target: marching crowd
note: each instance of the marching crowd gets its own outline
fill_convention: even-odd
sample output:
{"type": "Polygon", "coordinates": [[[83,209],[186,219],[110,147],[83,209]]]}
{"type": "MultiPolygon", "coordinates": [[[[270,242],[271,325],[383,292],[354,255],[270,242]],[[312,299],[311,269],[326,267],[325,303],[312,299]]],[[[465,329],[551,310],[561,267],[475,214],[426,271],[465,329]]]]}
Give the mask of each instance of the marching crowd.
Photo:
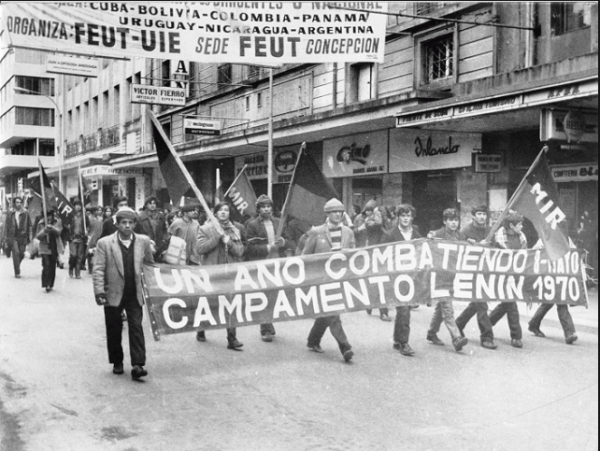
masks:
{"type": "MultiPolygon", "coordinates": [[[[74,213],[65,225],[53,208],[32,221],[20,197],[14,198],[12,207],[0,221],[0,242],[7,257],[12,257],[15,278],[21,278],[20,266],[27,248],[34,255],[33,242],[42,261],[41,285],[48,292],[52,291],[57,267],[63,267],[60,257],[68,245],[68,269],[70,277],[79,279],[85,267],[92,274],[96,302],[104,307],[108,354],[115,374],[124,374],[122,340],[123,322],[127,320],[133,380],[147,375],[145,345],[142,324],[142,304],[141,267],[143,263],[164,262],[171,264],[210,265],[312,254],[423,238],[460,241],[508,249],[523,249],[530,247],[523,231],[523,217],[514,211],[510,213],[495,234],[492,242],[486,241],[490,231],[487,206],[483,205],[472,209],[470,223],[460,228],[460,214],[455,208],[446,208],[442,214],[444,226],[438,230],[422,232],[413,223],[418,212],[409,204],[379,206],[375,200],[370,200],[362,210],[356,208],[352,218],[347,216],[345,206],[338,199],[331,199],[324,206],[324,224],[312,227],[300,219],[291,219],[284,228],[274,214],[273,200],[262,194],[256,202],[257,215],[242,224],[232,220],[229,203],[219,202],[213,208],[214,221],[210,220],[199,205],[184,205],[176,212],[161,210],[155,197],[148,198],[140,213],[129,208],[127,197],[115,197],[113,206],[92,207],[85,211],[80,201],[73,201],[74,213]]],[[[438,335],[443,322],[450,334],[452,346],[459,353],[468,342],[462,330],[475,315],[480,331],[480,344],[487,349],[495,350],[493,327],[506,315],[513,348],[523,347],[519,313],[516,302],[501,302],[489,314],[487,302],[473,301],[455,318],[452,299],[447,298],[435,304],[426,339],[434,345],[445,345],[438,335]]],[[[307,338],[307,348],[322,354],[321,340],[328,328],[335,339],[345,362],[350,362],[355,355],[338,314],[316,318],[307,338]]],[[[411,312],[418,304],[397,306],[393,330],[393,348],[407,357],[415,354],[409,343],[411,312]]],[[[567,345],[578,339],[567,305],[556,305],[567,345]]],[[[543,337],[540,322],[554,304],[541,304],[528,325],[534,336],[543,337]]],[[[244,344],[236,339],[236,328],[227,328],[227,349],[240,351],[244,344]]],[[[260,324],[262,341],[272,342],[277,332],[272,323],[260,324]]],[[[378,313],[382,321],[392,321],[387,308],[381,308],[378,313]]],[[[205,331],[198,331],[195,338],[200,342],[206,341],[205,331]]]]}

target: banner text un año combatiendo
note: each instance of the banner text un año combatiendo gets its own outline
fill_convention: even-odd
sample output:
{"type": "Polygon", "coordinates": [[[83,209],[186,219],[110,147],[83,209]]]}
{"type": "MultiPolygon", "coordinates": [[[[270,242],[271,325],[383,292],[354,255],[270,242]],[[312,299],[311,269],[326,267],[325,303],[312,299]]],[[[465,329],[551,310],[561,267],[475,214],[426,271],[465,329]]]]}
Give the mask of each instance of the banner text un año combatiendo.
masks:
{"type": "Polygon", "coordinates": [[[576,305],[587,305],[587,295],[584,284],[582,254],[576,248],[554,263],[549,260],[544,250],[505,250],[449,241],[420,239],[409,243],[402,242],[337,252],[214,266],[172,266],[168,265],[144,266],[144,291],[155,338],[161,335],[309,318],[382,307],[396,306],[409,303],[429,304],[441,299],[450,298],[460,301],[498,301],[539,302],[576,305]]]}

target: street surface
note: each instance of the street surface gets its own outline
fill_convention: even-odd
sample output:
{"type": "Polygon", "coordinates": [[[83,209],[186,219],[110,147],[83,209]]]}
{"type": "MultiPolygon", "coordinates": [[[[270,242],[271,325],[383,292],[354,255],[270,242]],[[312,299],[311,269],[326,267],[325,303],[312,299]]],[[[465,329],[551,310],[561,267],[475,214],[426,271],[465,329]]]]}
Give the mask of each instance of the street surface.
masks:
{"type": "MultiPolygon", "coordinates": [[[[471,342],[461,353],[454,352],[444,325],[439,335],[446,347],[430,346],[424,338],[433,310],[424,306],[412,312],[411,344],[417,355],[406,358],[391,348],[393,323],[380,322],[377,309],[369,317],[364,311],[341,316],[355,354],[353,363],[345,364],[329,331],[323,341],[324,355],[307,351],[306,338],[313,321],[277,323],[274,343],[261,342],[257,325],[238,329],[238,339],[245,344],[243,353],[226,349],[226,331],[208,331],[206,343],[196,342],[194,334],[170,335],[155,343],[145,315],[148,377],[142,382],[132,382],[127,356],[124,375],[114,376],[107,361],[103,313],[94,301],[90,274],[84,273],[81,280],[69,279],[67,270],[57,270],[56,290],[47,294],[40,285],[41,259],[23,261],[21,280],[13,277],[12,261],[0,254],[0,451],[197,451],[354,451],[598,451],[598,323],[597,290],[590,291],[590,308],[571,308],[580,340],[572,346],[566,345],[553,308],[541,326],[548,338],[536,338],[527,331],[527,321],[533,312],[521,304],[524,349],[512,349],[505,318],[495,328],[497,351],[481,349],[475,317],[464,329],[471,342]]],[[[457,316],[464,306],[455,303],[457,316]]]]}

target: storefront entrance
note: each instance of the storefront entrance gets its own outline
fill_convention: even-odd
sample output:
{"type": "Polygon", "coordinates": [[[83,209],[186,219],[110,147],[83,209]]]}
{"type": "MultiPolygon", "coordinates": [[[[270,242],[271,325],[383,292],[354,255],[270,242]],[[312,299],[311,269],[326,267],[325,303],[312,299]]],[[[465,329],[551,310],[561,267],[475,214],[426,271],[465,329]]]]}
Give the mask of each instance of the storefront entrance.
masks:
{"type": "Polygon", "coordinates": [[[413,205],[417,211],[417,215],[415,223],[419,228],[421,234],[425,236],[429,231],[438,229],[443,226],[443,211],[447,208],[458,208],[456,196],[456,176],[453,170],[448,171],[424,172],[416,172],[412,174],[413,180],[413,205]]]}
{"type": "Polygon", "coordinates": [[[382,193],[383,189],[382,177],[369,177],[367,178],[352,178],[352,204],[359,206],[362,211],[368,201],[373,199],[377,201],[378,205],[381,206],[382,193]]]}

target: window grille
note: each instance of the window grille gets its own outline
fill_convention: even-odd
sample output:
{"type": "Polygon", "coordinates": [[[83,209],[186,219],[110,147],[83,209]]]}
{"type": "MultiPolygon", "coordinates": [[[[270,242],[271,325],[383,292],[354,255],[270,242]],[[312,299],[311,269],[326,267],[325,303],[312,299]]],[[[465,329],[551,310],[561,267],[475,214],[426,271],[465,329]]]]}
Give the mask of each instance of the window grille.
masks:
{"type": "Polygon", "coordinates": [[[454,59],[453,44],[453,35],[448,35],[441,38],[427,42],[424,46],[425,72],[425,83],[430,83],[438,80],[442,80],[453,76],[453,63],[454,59]]]}

